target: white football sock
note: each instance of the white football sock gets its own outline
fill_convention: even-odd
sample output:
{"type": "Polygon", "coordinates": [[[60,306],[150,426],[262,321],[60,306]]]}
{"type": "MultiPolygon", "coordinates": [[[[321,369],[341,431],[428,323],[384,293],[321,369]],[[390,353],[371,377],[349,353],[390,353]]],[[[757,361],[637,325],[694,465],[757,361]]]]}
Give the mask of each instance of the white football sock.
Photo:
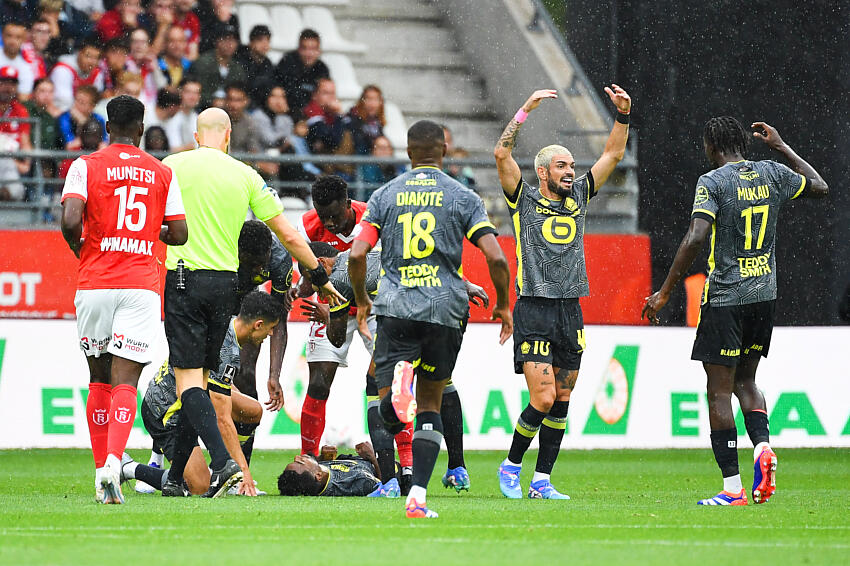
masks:
{"type": "Polygon", "coordinates": [[[139,464],[138,462],[132,461],[122,466],[122,470],[125,477],[129,479],[135,479],[135,473],[136,469],[139,464]]]}
{"type": "Polygon", "coordinates": [[[757,444],[754,448],[754,460],[758,459],[761,453],[764,448],[770,448],[769,443],[765,442],[762,442],[757,444]]]}
{"type": "Polygon", "coordinates": [[[148,466],[155,464],[162,469],[164,460],[164,455],[153,451],[152,450],[148,466]]]}
{"type": "Polygon", "coordinates": [[[409,503],[411,499],[415,500],[420,504],[426,504],[426,488],[419,486],[411,486],[411,488],[406,501],[409,503]]]}
{"type": "Polygon", "coordinates": [[[728,477],[723,478],[724,491],[735,494],[738,494],[743,488],[740,474],[736,474],[736,475],[728,477]]]}
{"type": "Polygon", "coordinates": [[[508,465],[516,467],[521,467],[521,463],[514,463],[507,458],[503,461],[503,465],[508,465]]]}
{"type": "Polygon", "coordinates": [[[532,483],[536,483],[537,481],[544,480],[549,481],[550,479],[550,474],[546,474],[535,471],[532,479],[532,483]]]}

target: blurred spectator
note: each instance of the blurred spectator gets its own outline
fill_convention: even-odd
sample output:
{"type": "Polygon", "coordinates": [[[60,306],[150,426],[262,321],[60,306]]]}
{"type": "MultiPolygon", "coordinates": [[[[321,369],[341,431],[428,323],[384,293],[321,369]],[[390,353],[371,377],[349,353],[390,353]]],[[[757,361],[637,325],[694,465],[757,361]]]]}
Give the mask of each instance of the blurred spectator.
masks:
{"type": "Polygon", "coordinates": [[[200,23],[198,17],[193,11],[195,0],[176,0],[174,7],[174,19],[173,26],[182,30],[187,41],[185,57],[192,61],[196,60],[199,54],[200,32],[200,23]]]}
{"type": "Polygon", "coordinates": [[[28,99],[32,91],[34,79],[32,67],[24,58],[21,52],[21,47],[26,39],[27,29],[23,23],[17,22],[8,22],[3,25],[2,32],[3,45],[0,51],[0,67],[14,67],[18,73],[18,87],[17,96],[19,100],[24,101],[28,99]]]}
{"type": "Polygon", "coordinates": [[[72,53],[80,47],[86,38],[92,34],[93,28],[92,23],[85,14],[68,3],[61,0],[39,0],[39,18],[47,22],[50,30],[50,38],[46,51],[51,62],[63,55],[72,53]]]}
{"type": "Polygon", "coordinates": [[[165,80],[166,85],[172,88],[176,88],[191,65],[191,61],[185,56],[187,40],[183,29],[173,26],[168,31],[164,50],[158,61],[158,65],[161,73],[165,80]]]}
{"type": "Polygon", "coordinates": [[[62,142],[66,150],[77,150],[81,148],[81,141],[78,135],[79,127],[94,116],[104,127],[102,141],[106,142],[105,122],[103,118],[93,112],[99,96],[98,91],[90,85],[83,85],[78,88],[74,97],[74,102],[70,109],[58,117],[58,125],[62,142]]]}
{"type": "Polygon", "coordinates": [[[127,70],[127,62],[129,54],[129,40],[124,36],[111,39],[106,45],[103,51],[103,57],[99,64],[99,69],[104,81],[103,98],[111,98],[115,96],[119,77],[127,70]]]}
{"type": "Polygon", "coordinates": [[[225,109],[226,105],[226,94],[224,88],[218,88],[212,95],[210,106],[216,108],[225,109]]]}
{"type": "Polygon", "coordinates": [[[261,107],[264,103],[264,97],[273,83],[274,67],[267,55],[271,45],[271,33],[267,25],[256,25],[250,32],[248,46],[241,46],[237,52],[236,59],[244,68],[248,78],[247,83],[252,107],[261,107]]]}
{"type": "Polygon", "coordinates": [[[275,80],[285,88],[291,113],[297,118],[303,109],[310,101],[320,79],[330,77],[329,69],[320,58],[321,52],[319,34],[308,28],[301,31],[297,50],[291,51],[285,54],[277,65],[275,71],[275,80]]]}
{"type": "Polygon", "coordinates": [[[37,2],[36,0],[0,0],[0,25],[5,25],[8,21],[21,22],[28,25],[35,17],[37,2]]]}
{"type": "Polygon", "coordinates": [[[142,80],[141,75],[129,71],[125,71],[119,75],[113,95],[109,97],[104,97],[100,99],[95,108],[94,112],[106,120],[107,114],[106,106],[113,98],[123,94],[131,96],[135,98],[139,98],[142,88],[142,80]]]}
{"type": "Polygon", "coordinates": [[[357,103],[350,110],[344,119],[345,128],[350,131],[353,139],[355,153],[362,155],[371,154],[374,140],[383,135],[383,128],[386,123],[384,112],[384,101],[381,89],[374,85],[366,85],[357,103]]]}
{"type": "Polygon", "coordinates": [[[283,152],[293,131],[293,121],[288,114],[289,110],[284,89],[278,85],[269,90],[264,102],[261,106],[252,112],[252,116],[257,128],[263,148],[267,150],[274,148],[283,152]]]}
{"type": "Polygon", "coordinates": [[[139,98],[147,107],[155,105],[158,88],[164,85],[165,81],[160,72],[156,58],[150,47],[150,36],[144,28],[137,28],[130,33],[130,50],[126,65],[127,70],[142,75],[142,91],[139,98]]]}
{"type": "Polygon", "coordinates": [[[153,55],[157,55],[161,53],[165,46],[168,32],[171,28],[174,18],[174,0],[150,0],[147,6],[147,11],[142,14],[139,18],[140,26],[147,30],[150,37],[151,51],[153,55]]]}
{"type": "Polygon", "coordinates": [[[22,46],[21,51],[22,55],[32,69],[34,80],[36,80],[47,76],[47,70],[52,63],[51,58],[46,51],[50,41],[50,24],[43,18],[35,21],[30,28],[28,40],[22,46]]]}
{"type": "MultiPolygon", "coordinates": [[[[445,167],[443,171],[456,180],[470,188],[474,189],[476,185],[474,173],[470,167],[452,164],[445,167]]],[[[469,153],[464,148],[456,147],[453,140],[453,135],[448,126],[443,125],[443,128],[447,149],[446,157],[450,159],[464,159],[469,158],[469,153]]]]}
{"type": "MultiPolygon", "coordinates": [[[[157,92],[156,106],[152,108],[148,108],[145,114],[144,122],[146,129],[152,127],[158,126],[164,130],[169,141],[169,146],[176,146],[181,138],[180,118],[176,118],[181,106],[181,99],[179,93],[163,88],[157,92]]],[[[147,149],[145,145],[142,149],[147,149]]]]}
{"type": "Polygon", "coordinates": [[[159,151],[168,152],[170,151],[170,146],[168,137],[164,129],[159,126],[153,126],[146,129],[143,139],[143,148],[149,152],[155,152],[159,151]]]}
{"type": "Polygon", "coordinates": [[[67,110],[72,104],[76,90],[85,85],[92,86],[99,92],[103,90],[103,77],[97,67],[100,54],[100,48],[94,40],[88,39],[82,43],[79,51],[75,54],[62,56],[53,69],[50,76],[55,88],[55,100],[58,107],[63,110],[67,110]]]}
{"type": "MultiPolygon", "coordinates": [[[[79,126],[77,133],[80,141],[79,151],[92,152],[98,150],[105,144],[104,140],[106,136],[105,128],[98,116],[94,115],[79,126]]],[[[70,158],[62,161],[59,170],[59,178],[65,178],[74,158],[70,158]]]]}
{"type": "MultiPolygon", "coordinates": [[[[304,163],[287,165],[281,164],[279,172],[279,179],[286,181],[312,181],[322,173],[321,169],[311,162],[302,162],[304,163]]],[[[306,140],[309,130],[305,120],[300,120],[294,123],[292,135],[288,138],[284,148],[283,153],[293,153],[297,155],[310,155],[309,147],[306,140]]],[[[305,194],[297,194],[297,190],[294,194],[300,198],[304,198],[305,194]]]]}
{"type": "Polygon", "coordinates": [[[226,94],[225,108],[231,119],[230,151],[236,153],[259,153],[263,147],[256,124],[248,112],[249,98],[246,86],[242,83],[235,82],[228,84],[225,90],[226,94]]]}
{"type": "Polygon", "coordinates": [[[240,30],[238,17],[235,12],[234,0],[199,0],[198,4],[197,13],[200,23],[201,34],[199,48],[201,54],[215,48],[216,42],[224,29],[236,29],[237,42],[240,30]]]}
{"type": "MultiPolygon", "coordinates": [[[[395,165],[364,164],[360,166],[360,177],[363,182],[368,183],[385,184],[400,174],[404,171],[404,167],[395,165]]],[[[377,158],[394,158],[394,150],[389,139],[384,136],[380,136],[374,139],[371,155],[377,158]]]]}
{"type": "MultiPolygon", "coordinates": [[[[99,21],[105,12],[104,1],[102,0],[70,0],[67,2],[77,10],[85,14],[90,21],[95,22],[99,21]]],[[[113,0],[110,4],[114,4],[113,0]]]]}
{"type": "Polygon", "coordinates": [[[183,78],[178,89],[181,95],[181,107],[175,118],[179,119],[180,129],[180,139],[172,145],[172,151],[177,152],[195,148],[194,134],[196,130],[197,118],[198,117],[197,108],[200,102],[201,89],[201,85],[197,80],[190,76],[183,78]]]}
{"type": "MultiPolygon", "coordinates": [[[[32,149],[30,138],[30,124],[26,122],[19,122],[13,118],[29,118],[26,108],[17,101],[18,71],[13,66],[0,67],[0,115],[6,120],[0,121],[0,152],[22,150],[26,151],[32,149]]],[[[24,187],[20,180],[20,176],[28,172],[30,168],[30,159],[0,158],[0,201],[17,200],[22,200],[24,196],[24,187]]]]}
{"type": "Polygon", "coordinates": [[[105,43],[112,39],[129,33],[134,29],[141,25],[140,18],[142,11],[141,0],[118,0],[114,7],[106,12],[100,19],[95,28],[100,39],[105,43]]]}
{"type": "Polygon", "coordinates": [[[307,140],[311,153],[316,154],[327,154],[334,153],[341,145],[344,133],[341,102],[337,99],[335,84],[331,79],[325,78],[319,80],[311,101],[303,110],[309,130],[307,140]]]}
{"type": "MultiPolygon", "coordinates": [[[[31,135],[31,143],[37,149],[55,150],[64,148],[60,141],[57,119],[61,112],[54,102],[54,88],[50,79],[45,77],[36,80],[31,98],[24,105],[28,112],[30,117],[39,119],[38,129],[40,136],[31,135]],[[39,142],[37,146],[35,141],[39,142]]],[[[42,175],[46,177],[54,177],[56,173],[55,161],[48,159],[41,159],[42,175]]]]}
{"type": "Polygon", "coordinates": [[[238,45],[238,30],[230,25],[220,28],[214,49],[203,53],[192,66],[189,72],[198,79],[202,86],[201,93],[201,107],[205,108],[211,105],[217,91],[223,88],[225,82],[247,82],[247,75],[242,67],[234,58],[238,45]]]}

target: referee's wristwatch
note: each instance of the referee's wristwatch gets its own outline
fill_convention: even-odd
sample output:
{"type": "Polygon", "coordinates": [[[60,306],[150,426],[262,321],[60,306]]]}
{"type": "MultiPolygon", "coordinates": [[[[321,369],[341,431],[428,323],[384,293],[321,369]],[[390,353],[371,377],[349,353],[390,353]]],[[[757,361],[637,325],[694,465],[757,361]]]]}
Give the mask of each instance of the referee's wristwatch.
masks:
{"type": "Polygon", "coordinates": [[[317,287],[320,287],[324,285],[329,281],[329,277],[323,265],[319,261],[319,265],[315,268],[310,270],[305,270],[304,274],[310,279],[311,284],[317,287]]]}

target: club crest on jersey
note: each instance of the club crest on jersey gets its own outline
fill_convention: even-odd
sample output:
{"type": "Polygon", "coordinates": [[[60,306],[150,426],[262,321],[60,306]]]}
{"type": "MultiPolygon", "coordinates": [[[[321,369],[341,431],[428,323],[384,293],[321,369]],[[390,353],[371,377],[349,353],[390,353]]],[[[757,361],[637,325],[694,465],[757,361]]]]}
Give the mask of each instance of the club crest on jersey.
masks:
{"type": "Polygon", "coordinates": [[[695,206],[701,205],[709,200],[709,195],[707,187],[703,186],[698,186],[696,192],[694,203],[694,207],[695,206]]]}
{"type": "Polygon", "coordinates": [[[131,412],[130,408],[124,407],[118,407],[116,411],[115,417],[116,421],[122,424],[126,424],[130,422],[130,418],[131,412]]]}
{"type": "Polygon", "coordinates": [[[115,333],[113,333],[113,344],[114,342],[116,348],[121,349],[123,345],[124,337],[124,335],[119,335],[115,333]]]}
{"type": "Polygon", "coordinates": [[[92,422],[97,425],[104,425],[108,423],[108,409],[95,409],[92,415],[92,422]]]}

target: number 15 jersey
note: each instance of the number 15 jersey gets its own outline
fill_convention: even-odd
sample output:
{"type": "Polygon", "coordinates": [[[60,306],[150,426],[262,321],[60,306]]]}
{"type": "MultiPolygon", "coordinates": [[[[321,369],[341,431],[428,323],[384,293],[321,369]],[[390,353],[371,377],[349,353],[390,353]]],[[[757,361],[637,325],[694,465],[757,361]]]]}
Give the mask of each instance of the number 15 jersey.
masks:
{"type": "Polygon", "coordinates": [[[85,240],[80,252],[78,289],[145,289],[160,293],[159,275],[153,250],[154,244],[158,240],[163,222],[185,218],[180,189],[172,170],[150,155],[132,145],[112,144],[105,148],[75,160],[69,169],[62,195],[62,202],[69,198],[78,198],[85,202],[83,221],[83,236],[85,240]]]}
{"type": "Polygon", "coordinates": [[[377,315],[426,322],[459,328],[468,316],[468,295],[460,273],[464,237],[474,243],[485,234],[495,233],[495,227],[490,223],[482,199],[472,191],[435,167],[422,166],[400,175],[376,191],[369,200],[363,219],[380,231],[382,275],[373,309],[377,315]]]}

